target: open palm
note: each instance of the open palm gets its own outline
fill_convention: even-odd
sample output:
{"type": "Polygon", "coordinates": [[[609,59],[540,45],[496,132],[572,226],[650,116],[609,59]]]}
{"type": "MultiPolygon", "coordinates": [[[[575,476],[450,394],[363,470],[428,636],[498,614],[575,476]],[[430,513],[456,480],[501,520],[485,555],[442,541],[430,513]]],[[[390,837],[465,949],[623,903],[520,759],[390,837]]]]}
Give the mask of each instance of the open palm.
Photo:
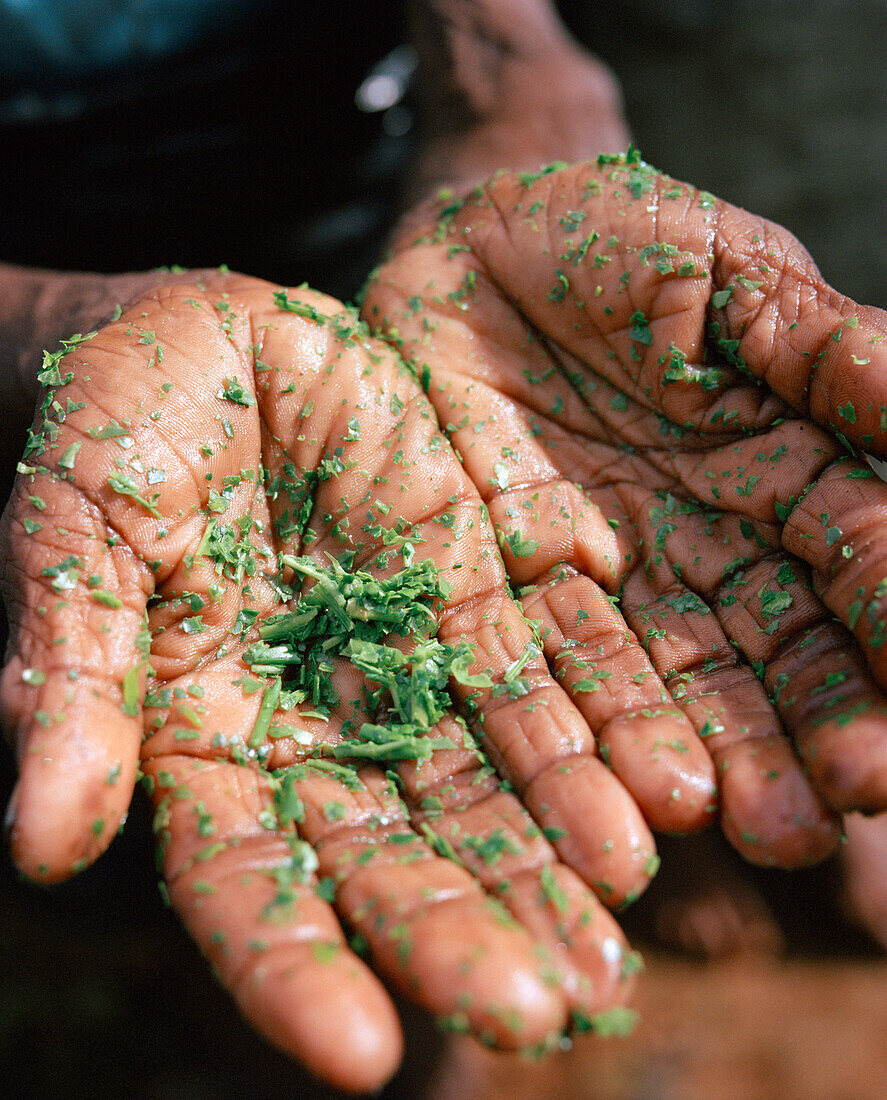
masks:
{"type": "Polygon", "coordinates": [[[101,853],[125,815],[139,761],[157,807],[155,823],[171,900],[253,1024],[321,1075],[348,1088],[370,1088],[385,1080],[400,1059],[400,1033],[389,995],[352,947],[364,947],[381,977],[455,1026],[506,1047],[534,1045],[624,999],[635,967],[619,930],[588,884],[612,902],[640,892],[655,869],[653,838],[630,795],[599,759],[586,722],[552,675],[507,585],[494,533],[479,496],[442,435],[422,388],[395,353],[369,338],[340,303],[309,291],[280,292],[260,281],[221,275],[196,285],[161,288],[62,357],[49,357],[41,379],[46,391],[5,519],[4,585],[13,636],[2,685],[4,707],[17,737],[21,776],[13,802],[12,847],[20,868],[45,883],[65,877],[101,853]],[[473,641],[475,680],[463,675],[463,708],[511,786],[502,784],[460,719],[450,712],[428,733],[436,752],[378,765],[333,752],[365,720],[373,721],[359,670],[341,657],[329,663],[332,711],[324,718],[310,698],[281,711],[273,679],[262,679],[250,659],[260,628],[298,597],[299,577],[277,555],[343,559],[349,569],[384,578],[410,557],[430,559],[450,586],[438,607],[440,642],[473,641]]]}
{"type": "Polygon", "coordinates": [[[884,315],[846,300],[825,284],[806,252],[785,230],[658,173],[632,151],[595,162],[499,176],[446,209],[437,204],[420,239],[404,241],[368,285],[363,314],[413,361],[442,424],[484,500],[527,616],[543,623],[544,655],[596,735],[603,754],[655,828],[669,830],[700,824],[713,805],[698,793],[706,752],[717,767],[723,828],[744,857],[794,867],[827,855],[838,839],[840,811],[887,809],[887,664],[882,650],[887,568],[882,522],[887,490],[853,449],[887,453],[884,315]]]}

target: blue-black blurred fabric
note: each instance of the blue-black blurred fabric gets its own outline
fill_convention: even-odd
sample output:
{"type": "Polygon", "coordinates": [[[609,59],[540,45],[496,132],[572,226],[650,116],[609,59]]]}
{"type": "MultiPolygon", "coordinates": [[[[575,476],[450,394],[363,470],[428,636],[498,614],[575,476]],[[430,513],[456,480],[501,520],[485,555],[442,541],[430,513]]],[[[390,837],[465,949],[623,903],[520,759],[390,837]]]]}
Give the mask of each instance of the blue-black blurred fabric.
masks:
{"type": "Polygon", "coordinates": [[[9,82],[44,81],[47,77],[87,73],[155,60],[190,47],[233,26],[237,20],[265,5],[263,0],[0,0],[0,70],[9,82]]]}
{"type": "Polygon", "coordinates": [[[371,266],[396,212],[396,174],[403,169],[412,134],[386,132],[380,117],[357,110],[353,95],[369,68],[403,40],[400,3],[318,0],[0,0],[0,260],[38,266],[106,271],[143,269],[164,264],[210,266],[221,263],[283,282],[311,281],[340,296],[352,295],[371,266]]]}

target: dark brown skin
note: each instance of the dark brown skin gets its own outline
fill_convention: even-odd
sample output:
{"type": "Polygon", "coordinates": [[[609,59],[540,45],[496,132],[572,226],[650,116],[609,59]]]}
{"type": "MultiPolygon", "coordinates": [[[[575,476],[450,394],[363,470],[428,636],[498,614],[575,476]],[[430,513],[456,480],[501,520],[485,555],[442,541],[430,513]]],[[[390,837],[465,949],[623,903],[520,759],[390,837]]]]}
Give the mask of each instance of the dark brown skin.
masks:
{"type": "Polygon", "coordinates": [[[653,840],[631,796],[598,758],[586,723],[538,655],[526,668],[527,695],[480,698],[479,729],[517,793],[505,790],[450,717],[440,731],[456,744],[421,766],[403,765],[402,801],[377,767],[363,767],[355,790],[332,775],[310,773],[295,785],[306,809],[299,823],[276,816],[272,771],[300,762],[314,743],[335,744],[360,695],[361,682],[349,665],[338,672],[341,706],[328,722],[290,710],[275,721],[306,730],[305,743],[288,735],[254,745],[252,735],[263,694],[244,687],[243,651],[255,632],[240,640],[235,622],[241,610],[256,611],[259,623],[281,607],[265,576],[280,549],[325,558],[354,548],[359,565],[379,570],[377,518],[407,529],[421,557],[432,557],[453,587],[441,614],[440,637],[477,639],[477,665],[499,680],[532,639],[530,629],[508,592],[494,534],[476,491],[443,438],[421,388],[389,348],[362,337],[339,303],[309,291],[292,292],[301,306],[331,319],[318,321],[276,308],[271,284],[221,275],[210,281],[158,290],[62,359],[55,411],[6,511],[4,588],[12,632],[1,698],[17,742],[20,776],[12,807],[11,845],[16,863],[38,882],[62,879],[103,851],[127,809],[139,754],[157,805],[157,822],[170,898],[254,1025],[321,1076],[350,1090],[376,1087],[397,1067],[401,1042],[396,1015],[382,986],[348,946],[339,919],[364,937],[378,975],[431,1011],[504,1047],[534,1046],[566,1027],[571,1011],[593,1014],[624,999],[631,985],[624,938],[589,886],[617,901],[642,890],[653,872],[653,840]],[[348,470],[318,486],[310,525],[317,538],[303,543],[274,534],[288,497],[267,498],[255,471],[311,470],[337,450],[348,470]],[[196,553],[209,523],[219,514],[226,524],[251,516],[255,575],[237,579],[196,553]],[[133,669],[154,695],[172,690],[170,701],[143,709],[125,688],[133,669]],[[316,851],[317,873],[289,870],[297,839],[316,851]],[[138,495],[121,494],[109,480],[123,473],[135,479],[138,495]],[[146,608],[151,638],[149,656],[137,644],[146,608]],[[448,841],[456,863],[434,852],[434,834],[448,841]],[[314,891],[322,878],[335,893],[335,909],[314,891]],[[59,578],[57,566],[74,555],[78,572],[59,578]],[[233,378],[243,387],[237,402],[223,396],[233,378]],[[126,437],[101,431],[110,424],[126,425],[126,437]],[[569,831],[542,836],[564,821],[569,831]]]}
{"type": "Polygon", "coordinates": [[[193,279],[201,272],[153,271],[110,275],[76,272],[60,272],[0,263],[0,397],[7,414],[7,427],[0,438],[0,473],[12,470],[22,451],[37,392],[36,376],[41,349],[54,349],[74,333],[88,333],[107,321],[117,308],[125,306],[155,287],[193,279]]]}
{"type": "MultiPolygon", "coordinates": [[[[720,775],[722,827],[742,855],[758,863],[797,866],[823,858],[837,842],[840,811],[887,809],[887,707],[881,690],[887,671],[880,647],[885,560],[880,528],[887,490],[866,465],[850,458],[834,434],[881,454],[887,444],[887,390],[881,378],[887,323],[882,312],[849,302],[825,285],[807,254],[786,231],[624,158],[532,176],[505,174],[482,189],[383,267],[371,283],[363,312],[430,377],[428,393],[502,537],[518,541],[502,550],[512,584],[535,586],[523,596],[525,612],[550,627],[545,656],[566,685],[609,672],[604,689],[576,695],[578,705],[652,825],[669,830],[659,814],[679,757],[693,771],[704,743],[720,775]]],[[[705,813],[677,784],[676,804],[705,813]]]]}
{"type": "Polygon", "coordinates": [[[844,820],[847,842],[841,849],[841,858],[844,871],[844,901],[849,916],[864,927],[883,948],[887,950],[887,892],[884,887],[887,880],[887,818],[883,815],[869,818],[859,814],[850,814],[844,820]]]}
{"type": "MultiPolygon", "coordinates": [[[[21,477],[5,524],[16,561],[5,575],[15,634],[3,700],[16,731],[22,777],[14,803],[13,848],[18,865],[43,882],[62,877],[103,850],[127,806],[143,728],[142,767],[152,780],[171,899],[253,1024],[336,1086],[362,1091],[384,1082],[399,1062],[400,1034],[388,994],[344,940],[340,918],[368,940],[374,970],[412,998],[503,1046],[533,1045],[563,1027],[572,1009],[595,1012],[627,995],[624,940],[595,894],[614,904],[641,891],[656,865],[648,825],[675,832],[696,829],[713,817],[717,764],[725,830],[749,859],[793,865],[822,857],[837,839],[837,810],[884,805],[884,726],[876,629],[881,603],[854,620],[863,648],[830,619],[887,574],[873,521],[884,503],[878,482],[848,479],[829,420],[851,439],[869,431],[867,399],[877,426],[867,448],[883,451],[876,386],[883,315],[854,307],[824,285],[801,247],[784,231],[683,188],[679,198],[657,198],[673,184],[659,180],[636,200],[593,163],[527,183],[508,175],[474,195],[430,243],[412,245],[451,200],[419,206],[405,224],[399,253],[370,286],[365,315],[430,372],[429,397],[465,463],[461,468],[446,445],[422,454],[437,427],[418,388],[380,344],[347,348],[329,327],[273,309],[270,286],[235,276],[152,294],[61,364],[88,407],[68,417],[45,465],[56,473],[21,477]],[[268,821],[274,793],[266,771],[301,759],[307,746],[277,738],[262,765],[211,742],[214,730],[249,738],[261,698],[239,687],[242,645],[227,634],[240,609],[277,609],[262,579],[233,585],[203,611],[206,634],[183,633],[187,604],[151,610],[151,662],[158,684],[203,689],[198,725],[180,709],[123,714],[122,679],[140,658],[133,642],[152,591],[167,599],[220,582],[210,567],[183,568],[210,518],[206,477],[280,464],[285,450],[306,470],[341,439],[349,415],[395,386],[410,412],[397,432],[414,469],[389,460],[394,421],[381,414],[350,447],[364,470],[385,471],[391,515],[422,522],[423,548],[457,582],[440,633],[478,642],[478,665],[502,673],[529,638],[503,581],[528,586],[523,611],[548,629],[545,655],[527,668],[534,694],[519,700],[483,699],[476,731],[509,791],[465,747],[437,752],[428,765],[400,767],[401,803],[375,768],[364,768],[358,792],[316,775],[299,784],[307,812],[300,825],[268,821]],[[82,436],[83,429],[128,416],[145,467],[178,471],[159,486],[161,518],[106,488],[118,444],[82,436]],[[672,341],[697,363],[712,318],[772,391],[723,364],[715,388],[665,379],[659,359],[672,341]],[[319,868],[281,904],[275,871],[289,862],[296,833],[315,848],[319,868]],[[659,271],[637,251],[658,240],[694,255],[695,276],[659,271]],[[87,560],[79,584],[61,600],[41,570],[72,553],[87,560]],[[235,374],[258,404],[246,410],[216,397],[222,378],[235,374]],[[434,514],[454,510],[474,524],[455,548],[434,514]],[[94,572],[123,605],[98,605],[83,580],[94,572]],[[435,855],[423,825],[456,847],[464,867],[435,855]],[[595,228],[601,237],[576,265],[559,257],[595,228]],[[784,524],[773,508],[816,483],[784,524]],[[625,332],[637,310],[649,321],[650,344],[625,332]],[[312,889],[319,877],[336,880],[335,909],[312,889]],[[804,350],[826,348],[809,388],[804,350]],[[714,500],[705,475],[726,446],[714,500]],[[58,465],[72,439],[83,444],[71,471],[58,465]],[[256,331],[272,373],[254,370],[256,331]],[[22,683],[23,668],[47,670],[45,684],[22,683]],[[167,350],[154,367],[146,330],[167,350]],[[811,769],[807,779],[784,732],[790,733],[811,769]],[[477,850],[492,839],[503,852],[491,861],[477,850]],[[850,720],[820,723],[830,704],[850,720]],[[733,285],[726,309],[710,298],[733,285]],[[791,688],[770,702],[784,672],[791,688]],[[856,425],[836,411],[851,400],[856,425]],[[764,284],[747,291],[736,274],[764,284]],[[734,557],[751,558],[726,578],[734,557]],[[767,667],[763,687],[750,663],[767,667]]],[[[416,197],[447,184],[458,201],[498,165],[534,169],[543,161],[625,148],[627,137],[611,77],[564,38],[546,3],[434,2],[414,5],[426,84],[444,107],[416,176],[416,197]]],[[[359,532],[366,484],[325,483],[328,512],[351,505],[344,543],[325,528],[310,553],[354,544],[367,561],[377,548],[359,532]]],[[[91,329],[131,294],[111,284],[92,320],[87,309],[53,333],[91,329]]],[[[275,514],[249,480],[237,487],[231,513],[275,514]]],[[[314,741],[336,739],[336,724],[303,719],[314,741]]],[[[356,698],[359,685],[342,669],[343,697],[356,698]]],[[[299,291],[328,315],[338,303],[299,291]]],[[[440,729],[460,744],[460,727],[449,717],[440,729]]],[[[270,535],[251,534],[257,547],[280,548],[270,535]]]]}
{"type": "MultiPolygon", "coordinates": [[[[414,209],[441,186],[461,195],[495,171],[506,167],[535,169],[541,163],[556,160],[580,160],[594,153],[625,150],[631,135],[622,111],[621,90],[610,70],[570,37],[547,0],[409,0],[410,36],[419,57],[418,97],[423,139],[416,167],[408,179],[405,207],[414,209]]],[[[422,218],[420,210],[406,216],[406,225],[422,218]]]]}
{"type": "MultiPolygon", "coordinates": [[[[538,658],[526,670],[540,699],[532,710],[487,699],[491,748],[501,742],[520,801],[479,768],[475,752],[461,749],[439,753],[423,768],[401,767],[404,803],[393,803],[374,769],[366,769],[367,794],[360,796],[311,781],[301,793],[309,812],[299,831],[317,847],[319,875],[341,879],[335,900],[340,914],[367,936],[377,972],[434,1011],[502,1046],[533,1045],[564,1026],[569,1011],[594,1012],[625,999],[632,983],[624,938],[571,863],[613,904],[642,890],[656,867],[652,837],[631,797],[600,763],[587,724],[538,658]],[[401,837],[412,828],[428,827],[457,850],[466,870],[434,855],[424,839],[386,851],[377,825],[367,833],[358,823],[377,816],[401,837]],[[412,911],[407,965],[375,924],[379,907],[393,915],[412,911]],[[509,908],[518,925],[509,926],[487,908],[485,890],[509,908]],[[347,807],[345,818],[328,824],[321,810],[330,801],[347,807]],[[530,805],[553,840],[533,834],[530,805]],[[373,868],[354,864],[363,849],[373,868]],[[440,798],[442,809],[428,810],[428,797],[440,798]],[[556,971],[546,959],[555,950],[556,971]]],[[[278,887],[262,872],[244,882],[243,872],[285,861],[293,829],[271,832],[256,823],[270,801],[267,779],[236,763],[202,764],[220,753],[199,741],[180,742],[162,730],[145,743],[142,768],[154,780],[167,879],[173,902],[255,1026],[319,1074],[345,1089],[368,1089],[385,1081],[399,1061],[399,1029],[389,1001],[368,969],[346,948],[334,910],[307,885],[297,886],[295,904],[274,910],[275,922],[288,918],[268,949],[258,953],[250,944],[270,940],[265,912],[278,887]],[[194,862],[217,842],[238,847],[194,862]]],[[[139,565],[139,535],[100,552],[106,590],[127,587],[125,606],[113,611],[87,600],[88,616],[59,607],[64,626],[33,614],[47,585],[34,543],[58,541],[59,560],[76,549],[77,514],[84,532],[107,521],[79,493],[56,483],[41,497],[64,512],[62,534],[56,540],[52,523],[22,539],[21,514],[13,520],[27,565],[6,571],[14,638],[4,697],[18,743],[22,777],[10,808],[12,851],[21,868],[44,882],[63,877],[100,854],[128,803],[142,719],[121,713],[120,679],[133,666],[132,633],[146,597],[160,577],[139,565]],[[63,638],[69,661],[96,665],[96,689],[69,699],[70,683],[52,674],[43,685],[21,683],[21,670],[59,661],[60,647],[45,651],[30,638],[63,638]],[[44,710],[66,718],[44,730],[30,715],[44,710]],[[61,702],[50,700],[57,678],[61,702]]],[[[0,320],[6,357],[3,378],[17,401],[33,402],[36,348],[103,325],[118,303],[126,304],[158,282],[180,283],[180,275],[91,276],[5,268],[0,320]]],[[[218,720],[248,736],[259,699],[244,700],[225,661],[213,661],[206,635],[188,637],[177,630],[174,637],[181,654],[170,670],[163,662],[171,637],[164,633],[152,646],[151,663],[162,681],[197,664],[188,682],[203,687],[204,727],[218,720]]],[[[483,559],[497,563],[483,599],[456,606],[441,632],[469,630],[484,642],[483,659],[496,668],[520,655],[528,633],[502,587],[501,563],[488,525],[483,559]]],[[[190,305],[178,330],[171,299],[161,293],[133,306],[140,330],[172,329],[184,361],[175,388],[186,406],[193,373],[205,370],[203,332],[190,305]]],[[[109,385],[121,410],[133,401],[131,374],[114,370],[103,384],[92,361],[105,340],[111,360],[150,359],[150,349],[120,335],[122,322],[64,361],[63,371],[90,361],[85,403],[106,406],[109,385]]],[[[525,58],[528,42],[558,45],[557,23],[537,4],[526,20],[508,20],[525,41],[514,57],[525,58]]],[[[618,119],[613,82],[596,74],[581,106],[587,117],[618,119]]],[[[235,469],[258,465],[255,442],[238,435],[229,457],[235,469]]],[[[199,418],[196,408],[162,419],[192,440],[199,418]]],[[[504,151],[518,129],[496,122],[501,141],[480,135],[476,148],[504,151]]],[[[135,524],[156,521],[127,498],[115,499],[135,524]]],[[[236,616],[237,600],[227,598],[213,638],[236,616]]],[[[84,451],[75,463],[75,478],[99,476],[84,451]]],[[[470,135],[455,156],[473,181],[470,135]]],[[[459,467],[450,463],[451,487],[475,494],[459,467]]],[[[352,386],[340,366],[335,391],[353,401],[352,386]]],[[[703,761],[703,798],[712,797],[711,769],[703,761]]],[[[271,288],[251,284],[267,311],[271,288]]],[[[289,762],[277,740],[274,764],[289,762]]],[[[624,129],[617,120],[613,149],[622,143],[624,129]]],[[[459,743],[460,729],[449,721],[445,730],[459,743]]],[[[427,11],[434,20],[446,14],[446,5],[427,11]]],[[[164,591],[175,592],[176,579],[163,578],[164,591]]],[[[185,547],[164,543],[174,556],[185,547]]],[[[479,37],[469,29],[464,48],[479,37]]],[[[551,141],[550,125],[537,130],[551,141]]]]}

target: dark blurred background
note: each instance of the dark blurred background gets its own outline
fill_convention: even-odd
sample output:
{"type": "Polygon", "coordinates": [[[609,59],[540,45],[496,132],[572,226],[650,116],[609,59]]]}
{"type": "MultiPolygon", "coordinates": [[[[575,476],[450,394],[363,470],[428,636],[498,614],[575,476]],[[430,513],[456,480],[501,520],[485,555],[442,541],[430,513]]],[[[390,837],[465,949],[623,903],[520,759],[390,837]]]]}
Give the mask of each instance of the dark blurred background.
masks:
{"type": "MultiPolygon", "coordinates": [[[[0,0],[0,258],[10,262],[103,271],[141,269],[164,264],[213,265],[219,262],[282,282],[309,281],[334,294],[349,296],[359,286],[396,211],[400,180],[415,140],[409,98],[377,111],[359,110],[354,95],[372,68],[405,41],[400,2],[225,0],[0,0]]],[[[829,280],[855,298],[884,305],[887,267],[884,183],[887,159],[887,4],[882,0],[561,0],[560,10],[573,32],[607,61],[622,80],[629,118],[646,160],[678,176],[787,225],[809,246],[829,280]]],[[[398,79],[408,65],[395,55],[386,68],[398,79]]],[[[385,106],[387,96],[376,87],[375,106],[385,106]]]]}
{"type": "MultiPolygon", "coordinates": [[[[398,2],[228,0],[0,0],[0,261],[105,272],[220,263],[290,285],[304,280],[344,298],[358,290],[397,215],[400,189],[416,140],[401,6],[398,2]]],[[[559,7],[572,32],[609,63],[623,83],[629,120],[646,159],[673,174],[787,225],[804,241],[833,285],[860,300],[887,307],[887,2],[824,0],[565,0],[559,7]]],[[[159,898],[152,874],[149,813],[138,797],[126,830],[99,864],[71,883],[45,891],[19,882],[4,856],[0,873],[0,1094],[5,1097],[333,1097],[246,1030],[159,898]]],[[[754,880],[785,928],[789,955],[872,958],[872,946],[845,923],[836,900],[834,866],[792,877],[761,873],[754,880]]],[[[406,1068],[385,1092],[387,1098],[480,1096],[479,1082],[459,1093],[429,1084],[449,1053],[424,1016],[409,1012],[406,1068]]],[[[641,902],[631,922],[640,939],[667,881],[641,902]]],[[[564,1096],[623,1096],[591,1082],[564,1096]]],[[[0,796],[12,789],[12,765],[8,755],[0,768],[0,796]]]]}

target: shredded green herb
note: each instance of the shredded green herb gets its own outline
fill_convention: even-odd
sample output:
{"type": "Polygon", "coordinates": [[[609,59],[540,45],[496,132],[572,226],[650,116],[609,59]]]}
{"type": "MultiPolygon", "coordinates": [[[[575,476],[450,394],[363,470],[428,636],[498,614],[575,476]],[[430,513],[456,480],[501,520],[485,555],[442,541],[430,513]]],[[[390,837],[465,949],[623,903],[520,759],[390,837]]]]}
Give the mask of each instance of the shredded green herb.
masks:
{"type": "Polygon", "coordinates": [[[310,558],[281,554],[280,567],[315,582],[291,610],[275,616],[259,627],[260,639],[245,650],[244,659],[254,674],[276,677],[265,690],[260,712],[249,743],[253,747],[264,742],[275,707],[286,708],[307,701],[325,715],[340,702],[331,680],[336,660],[346,659],[372,682],[366,693],[366,708],[379,716],[380,722],[364,722],[356,733],[331,748],[322,746],[318,751],[336,757],[380,760],[427,759],[435,748],[455,747],[450,739],[424,737],[451,706],[446,687],[451,677],[468,686],[492,686],[489,677],[469,673],[474,653],[470,644],[447,645],[436,640],[437,620],[433,605],[449,596],[450,587],[431,560],[414,561],[411,543],[401,549],[405,568],[387,577],[377,577],[365,570],[353,570],[353,551],[330,560],[325,568],[310,558]],[[416,637],[416,646],[409,655],[385,643],[390,634],[416,637]]]}

